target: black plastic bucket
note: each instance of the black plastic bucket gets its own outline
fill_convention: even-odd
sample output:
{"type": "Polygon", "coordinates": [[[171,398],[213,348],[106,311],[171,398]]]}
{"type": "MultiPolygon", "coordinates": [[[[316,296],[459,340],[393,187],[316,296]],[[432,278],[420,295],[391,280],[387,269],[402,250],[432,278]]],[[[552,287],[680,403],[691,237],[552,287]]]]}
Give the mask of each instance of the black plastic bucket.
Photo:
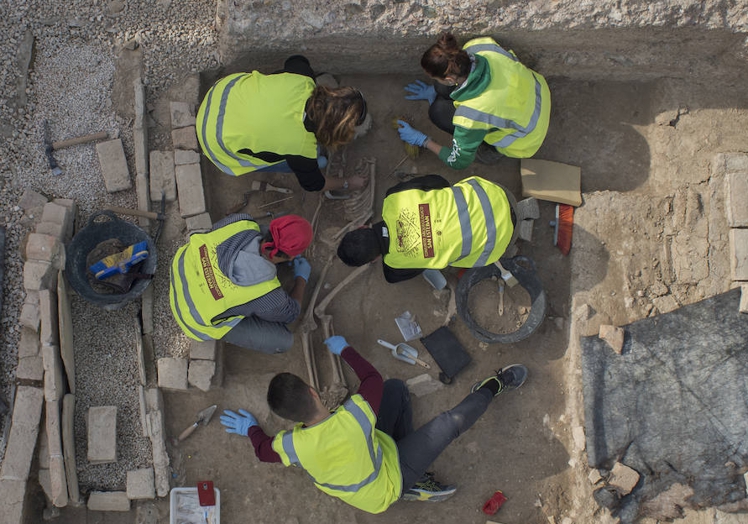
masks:
{"type": "Polygon", "coordinates": [[[471,317],[468,305],[468,299],[470,291],[480,281],[494,277],[501,278],[501,271],[494,263],[483,267],[468,269],[459,281],[456,292],[456,305],[458,314],[470,329],[472,335],[485,343],[501,343],[506,344],[515,343],[528,337],[536,331],[544,319],[547,305],[546,296],[542,284],[537,276],[534,263],[531,259],[523,256],[518,256],[511,259],[500,259],[501,264],[516,277],[520,284],[529,294],[531,301],[530,312],[524,323],[515,332],[505,333],[492,333],[481,326],[471,317]]]}
{"type": "Polygon", "coordinates": [[[123,245],[128,246],[143,241],[147,242],[149,255],[139,272],[150,275],[155,274],[157,262],[157,251],[152,239],[146,232],[134,224],[121,220],[113,213],[109,211],[101,211],[93,214],[84,228],[75,235],[66,250],[66,276],[72,288],[84,299],[106,310],[116,310],[141,295],[150,284],[151,278],[136,279],[127,293],[114,293],[106,294],[95,291],[91,286],[88,275],[87,258],[90,252],[102,242],[117,238],[123,245]]]}

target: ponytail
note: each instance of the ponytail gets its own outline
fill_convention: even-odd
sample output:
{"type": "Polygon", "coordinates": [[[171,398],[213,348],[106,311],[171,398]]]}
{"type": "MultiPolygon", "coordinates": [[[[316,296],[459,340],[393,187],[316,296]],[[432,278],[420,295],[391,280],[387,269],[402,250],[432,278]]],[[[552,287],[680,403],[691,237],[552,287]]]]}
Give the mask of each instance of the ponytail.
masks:
{"type": "Polygon", "coordinates": [[[468,76],[471,66],[471,61],[469,55],[463,50],[459,46],[455,37],[450,33],[444,33],[439,36],[436,44],[432,45],[423,55],[421,59],[421,65],[424,71],[429,75],[439,79],[443,79],[450,75],[457,77],[464,77],[468,76]]]}

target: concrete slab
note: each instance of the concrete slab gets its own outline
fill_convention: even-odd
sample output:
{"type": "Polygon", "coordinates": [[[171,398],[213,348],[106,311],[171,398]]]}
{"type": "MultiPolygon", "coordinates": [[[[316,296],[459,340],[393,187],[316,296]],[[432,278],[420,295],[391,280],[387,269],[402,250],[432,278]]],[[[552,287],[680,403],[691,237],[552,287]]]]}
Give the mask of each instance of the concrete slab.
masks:
{"type": "Polygon", "coordinates": [[[748,281],[748,229],[731,229],[729,234],[730,244],[730,257],[733,281],[748,281]]]}
{"type": "Polygon", "coordinates": [[[183,218],[198,215],[207,211],[203,186],[202,176],[199,164],[176,165],[176,178],[178,189],[178,194],[180,209],[180,213],[183,218]]]}
{"type": "Polygon", "coordinates": [[[44,371],[44,392],[45,400],[52,401],[61,399],[65,392],[65,381],[62,363],[58,345],[42,344],[41,349],[44,371]]]}
{"type": "Polygon", "coordinates": [[[3,495],[0,499],[0,514],[3,524],[25,524],[24,513],[24,505],[27,481],[23,480],[22,481],[12,480],[6,480],[0,479],[0,491],[3,495]]]}
{"type": "Polygon", "coordinates": [[[215,362],[207,360],[191,360],[189,366],[189,384],[203,391],[209,391],[211,387],[211,383],[215,372],[216,366],[215,362]]]}
{"type": "Polygon", "coordinates": [[[47,262],[51,264],[58,269],[63,268],[65,264],[65,254],[64,247],[60,240],[54,236],[35,233],[30,233],[26,246],[26,256],[27,260],[35,260],[47,262]]]}
{"type": "Polygon", "coordinates": [[[130,502],[125,491],[101,492],[95,491],[90,494],[87,506],[90,511],[107,511],[128,512],[130,509],[130,502]]]}
{"type": "Polygon", "coordinates": [[[132,187],[129,171],[121,139],[116,139],[108,141],[101,142],[96,145],[97,152],[105,185],[107,192],[112,193],[128,189],[132,187]]]}
{"type": "Polygon", "coordinates": [[[202,233],[210,231],[212,227],[212,221],[209,213],[205,212],[195,216],[189,217],[186,220],[188,233],[191,234],[198,233],[202,233]]]}
{"type": "Polygon", "coordinates": [[[200,155],[198,152],[190,150],[174,149],[174,159],[176,165],[180,165],[191,164],[200,162],[200,155]]]}
{"type": "Polygon", "coordinates": [[[186,390],[188,387],[187,379],[188,369],[188,360],[168,357],[159,359],[157,363],[158,383],[159,387],[168,389],[179,390],[186,390]]]}
{"type": "Polygon", "coordinates": [[[68,385],[71,393],[75,394],[76,390],[73,327],[72,314],[69,294],[66,280],[63,272],[60,271],[57,278],[58,319],[59,341],[60,353],[68,385]]]}
{"type": "Polygon", "coordinates": [[[68,394],[63,397],[61,422],[62,434],[62,447],[69,500],[71,504],[75,505],[79,504],[81,500],[79,488],[76,463],[75,442],[74,426],[75,406],[75,398],[73,394],[68,394]]]}
{"type": "Polygon", "coordinates": [[[150,201],[159,202],[163,191],[167,202],[172,202],[176,200],[177,196],[177,192],[175,176],[175,159],[173,151],[150,151],[150,201]]]}
{"type": "Polygon", "coordinates": [[[732,227],[748,227],[748,170],[735,173],[729,173],[725,178],[725,206],[727,213],[727,223],[732,227]]]}
{"type": "Polygon", "coordinates": [[[93,464],[102,464],[116,462],[117,456],[116,428],[117,410],[117,406],[97,406],[89,408],[88,415],[88,461],[93,464]]]}
{"type": "Polygon", "coordinates": [[[170,103],[171,125],[172,129],[176,129],[191,126],[195,127],[196,120],[192,104],[184,102],[173,101],[170,103]]]}
{"type": "Polygon", "coordinates": [[[53,505],[57,507],[65,507],[68,503],[68,495],[66,475],[62,447],[61,406],[61,400],[55,400],[45,402],[45,413],[46,431],[49,449],[49,466],[51,497],[53,505]]]}
{"type": "Polygon", "coordinates": [[[216,352],[219,341],[212,340],[210,341],[201,341],[191,340],[189,352],[190,359],[197,360],[216,360],[216,352]]]}
{"type": "Polygon", "coordinates": [[[174,149],[178,149],[198,151],[198,144],[195,126],[190,126],[172,130],[172,145],[174,149]]]}
{"type": "Polygon", "coordinates": [[[58,311],[58,303],[56,290],[56,286],[54,291],[44,289],[39,292],[40,330],[40,341],[42,345],[46,344],[53,345],[59,344],[58,311]]]}
{"type": "Polygon", "coordinates": [[[28,290],[38,291],[44,289],[56,289],[57,268],[48,262],[29,260],[24,265],[23,277],[24,279],[24,287],[28,290]]]}
{"type": "Polygon", "coordinates": [[[155,494],[154,471],[152,467],[127,471],[127,487],[126,491],[127,497],[131,500],[143,500],[155,498],[155,494]]]}
{"type": "Polygon", "coordinates": [[[9,435],[7,441],[4,459],[0,471],[0,480],[27,481],[39,432],[43,398],[42,389],[20,385],[17,389],[9,435]]]}
{"type": "Polygon", "coordinates": [[[48,223],[57,224],[62,227],[62,235],[61,240],[65,243],[69,242],[73,235],[76,207],[67,204],[67,199],[62,204],[55,201],[50,202],[46,204],[43,209],[42,219],[42,223],[48,223]]]}

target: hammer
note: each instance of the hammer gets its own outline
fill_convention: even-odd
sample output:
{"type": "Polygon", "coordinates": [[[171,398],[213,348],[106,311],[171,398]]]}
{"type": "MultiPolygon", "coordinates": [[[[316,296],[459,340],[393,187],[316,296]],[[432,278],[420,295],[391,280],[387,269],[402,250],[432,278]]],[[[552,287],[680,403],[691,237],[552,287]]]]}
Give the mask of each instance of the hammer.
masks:
{"type": "Polygon", "coordinates": [[[44,138],[45,152],[52,174],[56,176],[61,175],[62,171],[59,167],[56,160],[53,155],[53,151],[64,148],[80,144],[101,140],[108,138],[108,133],[102,132],[81,136],[61,141],[53,142],[51,140],[48,121],[44,119],[44,138]]]}
{"type": "Polygon", "coordinates": [[[165,194],[163,191],[160,205],[161,209],[159,213],[155,212],[136,209],[125,208],[116,206],[106,206],[105,209],[116,213],[147,218],[148,219],[158,221],[158,225],[154,239],[154,244],[157,243],[163,228],[163,225],[166,219],[165,210],[165,194]]]}

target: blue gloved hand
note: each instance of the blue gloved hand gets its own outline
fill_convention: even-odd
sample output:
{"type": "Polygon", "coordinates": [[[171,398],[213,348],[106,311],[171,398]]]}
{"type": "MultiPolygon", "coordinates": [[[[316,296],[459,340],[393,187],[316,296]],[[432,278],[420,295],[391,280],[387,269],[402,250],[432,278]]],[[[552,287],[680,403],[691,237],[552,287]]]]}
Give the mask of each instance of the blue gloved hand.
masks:
{"type": "Polygon", "coordinates": [[[330,352],[336,355],[340,355],[345,348],[349,346],[346,340],[343,336],[336,335],[328,338],[324,342],[330,352]]]}
{"type": "Polygon", "coordinates": [[[245,436],[248,436],[247,433],[250,427],[258,425],[256,418],[250,413],[243,409],[239,409],[239,414],[236,413],[230,410],[224,410],[224,414],[220,416],[220,423],[226,427],[226,433],[233,433],[245,436]]]}
{"type": "Polygon", "coordinates": [[[429,85],[417,79],[414,83],[408,84],[404,89],[412,95],[405,96],[405,99],[410,100],[428,100],[430,106],[435,101],[437,94],[434,85],[429,85]]]}
{"type": "Polygon", "coordinates": [[[311,270],[311,266],[305,257],[301,256],[298,256],[293,259],[294,273],[294,277],[301,277],[308,282],[310,276],[311,270]]]}
{"type": "Polygon", "coordinates": [[[405,142],[415,146],[422,147],[428,138],[427,135],[413,128],[407,123],[401,120],[398,120],[399,127],[398,132],[401,139],[405,142]]]}

